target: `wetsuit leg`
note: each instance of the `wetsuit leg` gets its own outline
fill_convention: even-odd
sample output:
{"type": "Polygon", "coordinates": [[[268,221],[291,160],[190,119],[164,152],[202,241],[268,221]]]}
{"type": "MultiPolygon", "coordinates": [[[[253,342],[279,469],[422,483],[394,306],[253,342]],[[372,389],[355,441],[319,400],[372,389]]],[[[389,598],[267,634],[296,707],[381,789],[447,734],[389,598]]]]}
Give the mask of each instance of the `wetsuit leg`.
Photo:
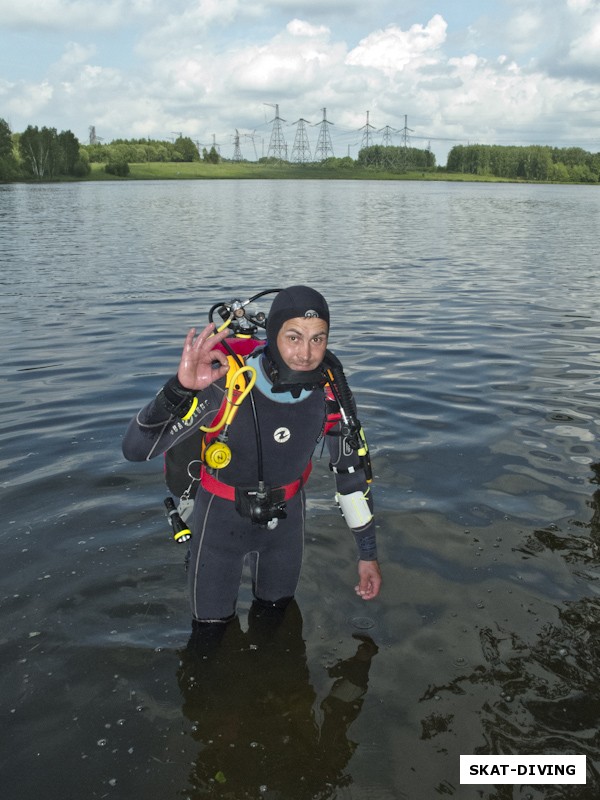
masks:
{"type": "Polygon", "coordinates": [[[234,616],[245,556],[248,551],[248,538],[250,534],[251,522],[238,516],[233,503],[200,490],[196,496],[192,526],[193,533],[188,570],[188,577],[192,618],[201,621],[227,621],[234,616]]]}
{"type": "MultiPolygon", "coordinates": [[[[287,518],[279,521],[277,527],[273,530],[260,529],[260,545],[253,549],[251,556],[251,566],[253,581],[253,593],[257,599],[268,604],[285,607],[295,593],[300,575],[304,545],[304,528],[305,514],[304,493],[300,492],[286,503],[287,518]]],[[[257,533],[253,538],[257,542],[257,533]]]]}

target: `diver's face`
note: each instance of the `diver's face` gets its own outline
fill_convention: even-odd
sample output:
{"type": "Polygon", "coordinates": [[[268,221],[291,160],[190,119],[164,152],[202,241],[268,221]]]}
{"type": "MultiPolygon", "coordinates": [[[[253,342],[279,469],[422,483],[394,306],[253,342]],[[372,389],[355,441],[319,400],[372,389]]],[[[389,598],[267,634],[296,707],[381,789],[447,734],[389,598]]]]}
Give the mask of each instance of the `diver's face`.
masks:
{"type": "Polygon", "coordinates": [[[288,320],[284,322],[277,336],[277,348],[284,362],[290,369],[300,371],[310,371],[319,367],[325,355],[328,337],[328,324],[321,319],[312,317],[308,318],[300,317],[288,320]]]}

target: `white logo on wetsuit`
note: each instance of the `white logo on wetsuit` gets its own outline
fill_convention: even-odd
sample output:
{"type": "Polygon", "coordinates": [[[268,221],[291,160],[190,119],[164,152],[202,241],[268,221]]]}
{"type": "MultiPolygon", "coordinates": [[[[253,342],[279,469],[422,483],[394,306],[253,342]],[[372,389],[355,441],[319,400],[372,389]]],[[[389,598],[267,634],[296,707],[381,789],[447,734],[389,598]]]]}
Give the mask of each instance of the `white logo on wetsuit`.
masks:
{"type": "Polygon", "coordinates": [[[291,434],[289,429],[285,427],[281,427],[276,429],[274,433],[274,438],[276,442],[281,443],[286,443],[290,438],[291,434]]]}

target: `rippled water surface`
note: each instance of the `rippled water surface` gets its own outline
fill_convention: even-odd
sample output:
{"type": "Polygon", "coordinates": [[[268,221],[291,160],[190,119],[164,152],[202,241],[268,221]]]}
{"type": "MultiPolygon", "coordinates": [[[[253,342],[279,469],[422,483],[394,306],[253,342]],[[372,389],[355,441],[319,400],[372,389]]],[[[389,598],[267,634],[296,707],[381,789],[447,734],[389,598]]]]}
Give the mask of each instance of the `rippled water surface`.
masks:
{"type": "Polygon", "coordinates": [[[600,338],[598,247],[600,195],[595,187],[260,181],[0,186],[0,250],[2,379],[0,577],[2,700],[0,780],[4,798],[60,800],[91,798],[310,800],[316,798],[428,800],[442,796],[471,800],[597,798],[600,791],[600,611],[598,573],[600,502],[598,455],[600,338]],[[229,629],[217,661],[192,658],[186,648],[190,630],[182,552],[170,539],[164,515],[161,463],[124,463],[119,444],[128,420],[174,370],[187,327],[203,323],[212,303],[299,281],[313,284],[327,295],[332,309],[332,346],[346,365],[373,453],[384,591],[369,605],[354,596],[354,545],[332,502],[333,484],[325,462],[318,462],[310,482],[305,564],[296,604],[271,636],[248,613],[251,596],[246,580],[240,594],[239,621],[229,629]],[[459,754],[579,753],[589,756],[587,786],[460,786],[459,754]]]}

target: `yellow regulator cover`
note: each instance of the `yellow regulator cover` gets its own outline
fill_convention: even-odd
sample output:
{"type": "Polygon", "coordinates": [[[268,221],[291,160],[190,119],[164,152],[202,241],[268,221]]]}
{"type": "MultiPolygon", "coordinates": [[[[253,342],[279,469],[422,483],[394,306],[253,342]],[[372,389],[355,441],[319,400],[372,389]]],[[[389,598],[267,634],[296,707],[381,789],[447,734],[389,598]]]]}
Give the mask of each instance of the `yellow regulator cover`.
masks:
{"type": "Polygon", "coordinates": [[[207,448],[204,454],[204,459],[207,466],[213,469],[221,469],[227,466],[230,462],[232,457],[230,448],[225,442],[215,441],[207,448]]]}

